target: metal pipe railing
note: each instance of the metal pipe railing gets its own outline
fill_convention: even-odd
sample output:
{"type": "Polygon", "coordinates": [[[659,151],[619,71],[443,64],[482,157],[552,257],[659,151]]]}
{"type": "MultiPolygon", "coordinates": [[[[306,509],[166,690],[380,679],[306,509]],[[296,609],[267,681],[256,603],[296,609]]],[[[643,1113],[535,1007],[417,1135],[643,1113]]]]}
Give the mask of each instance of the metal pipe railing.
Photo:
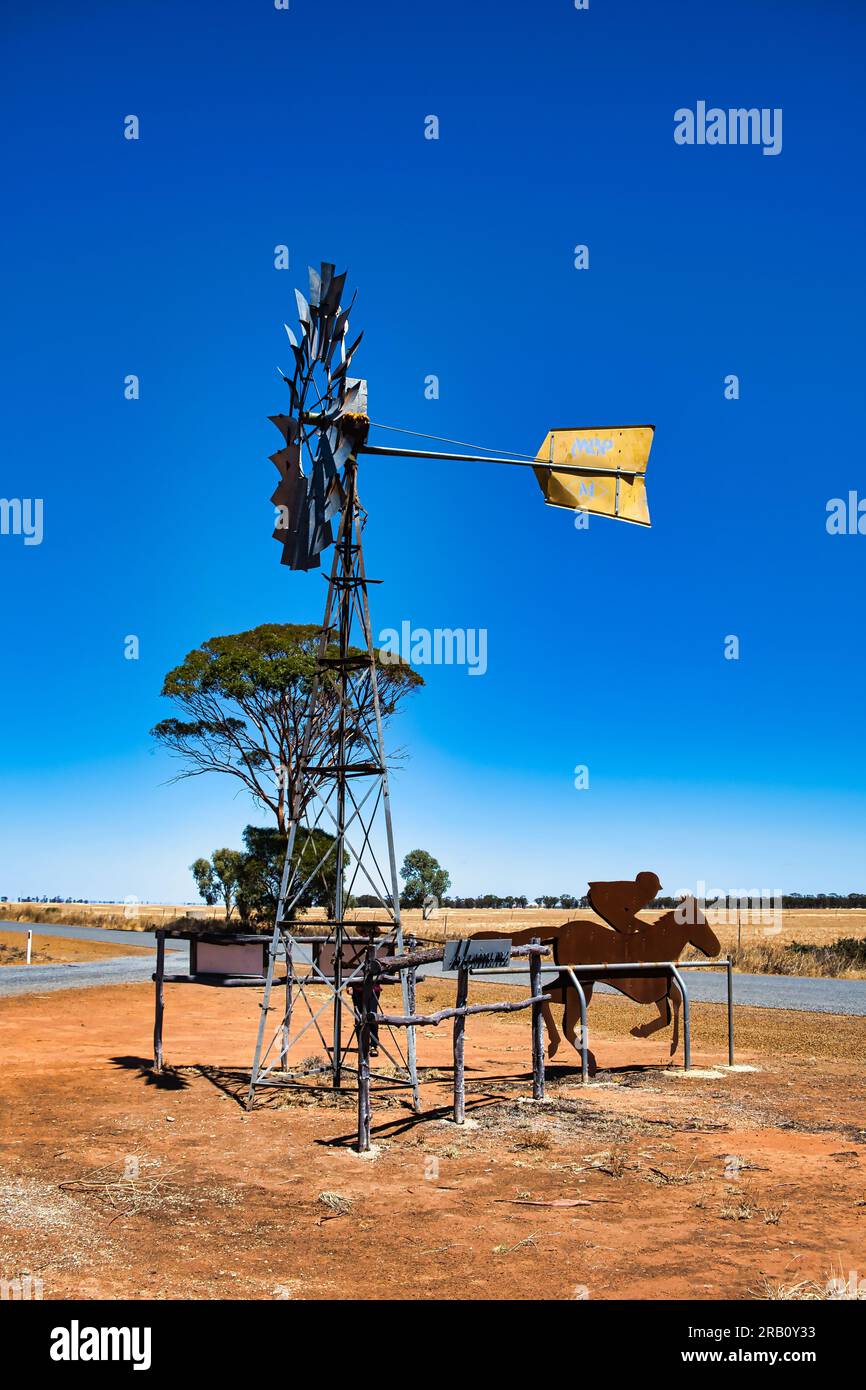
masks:
{"type": "MultiPolygon", "coordinates": [[[[541,963],[541,971],[552,970],[568,976],[578,995],[581,1013],[581,1076],[584,1083],[588,1078],[588,1038],[586,1018],[587,1002],[581,981],[576,972],[585,980],[589,977],[595,981],[627,977],[661,975],[678,983],[683,1000],[684,1070],[691,1070],[691,1019],[690,996],[681,972],[687,969],[726,969],[727,1001],[728,1065],[734,1066],[733,998],[733,969],[730,957],[719,960],[699,960],[683,962],[605,962],[567,966],[555,962],[541,963]]],[[[526,972],[505,966],[485,968],[478,976],[492,975],[522,974],[526,972]]]]}

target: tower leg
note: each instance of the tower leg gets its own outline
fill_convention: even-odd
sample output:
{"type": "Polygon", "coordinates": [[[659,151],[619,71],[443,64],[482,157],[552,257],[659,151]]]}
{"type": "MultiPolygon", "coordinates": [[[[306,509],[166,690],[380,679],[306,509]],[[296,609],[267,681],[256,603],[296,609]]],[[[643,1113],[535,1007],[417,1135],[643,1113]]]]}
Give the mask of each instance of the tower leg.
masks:
{"type": "Polygon", "coordinates": [[[274,930],[269,952],[268,967],[264,992],[260,1008],[260,1014],[255,1052],[246,1104],[246,1109],[251,1110],[254,1102],[255,1088],[259,1079],[264,1040],[265,1030],[273,981],[274,969],[279,933],[279,924],[274,930]]]}
{"type": "Polygon", "coordinates": [[[282,1038],[280,1057],[280,1066],[283,1071],[287,1070],[288,1064],[288,1054],[290,1043],[292,1011],[293,1005],[293,957],[290,937],[284,934],[283,939],[284,951],[286,962],[286,982],[285,1009],[283,1021],[282,1038]]]}
{"type": "MultiPolygon", "coordinates": [[[[383,733],[376,669],[375,649],[373,641],[363,553],[359,529],[358,534],[358,567],[363,583],[361,590],[362,618],[371,666],[371,677],[376,733],[382,760],[382,795],[387,841],[391,904],[395,927],[395,946],[398,953],[403,952],[403,937],[398,879],[390,797],[389,778],[384,756],[383,733]]],[[[417,1073],[415,1028],[409,1026],[406,1031],[406,1059],[412,1091],[414,1111],[420,1112],[420,1095],[417,1073]]],[[[407,971],[400,971],[403,1012],[410,1015],[414,1010],[414,999],[410,1002],[410,989],[414,995],[414,973],[410,984],[407,971]]]]}

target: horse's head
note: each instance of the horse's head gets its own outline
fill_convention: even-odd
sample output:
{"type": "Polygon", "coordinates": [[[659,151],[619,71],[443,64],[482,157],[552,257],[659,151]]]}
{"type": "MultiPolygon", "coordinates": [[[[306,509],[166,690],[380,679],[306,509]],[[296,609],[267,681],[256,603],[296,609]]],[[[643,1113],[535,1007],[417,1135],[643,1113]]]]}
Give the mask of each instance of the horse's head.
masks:
{"type": "Polygon", "coordinates": [[[708,957],[714,957],[720,954],[721,948],[720,942],[709,924],[697,901],[692,897],[682,900],[676,910],[676,919],[686,927],[686,941],[708,957]]]}

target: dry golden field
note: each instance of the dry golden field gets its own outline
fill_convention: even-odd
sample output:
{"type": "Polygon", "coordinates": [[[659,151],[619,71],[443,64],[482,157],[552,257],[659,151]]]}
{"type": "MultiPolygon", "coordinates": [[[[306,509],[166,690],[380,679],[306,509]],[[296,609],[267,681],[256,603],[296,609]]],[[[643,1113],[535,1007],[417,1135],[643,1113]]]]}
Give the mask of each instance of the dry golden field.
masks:
{"type": "MultiPolygon", "coordinates": [[[[780,913],[777,920],[754,920],[745,912],[736,920],[719,920],[718,914],[708,913],[725,954],[731,954],[737,969],[753,972],[862,977],[866,974],[866,959],[854,959],[831,949],[840,941],[866,941],[866,909],[840,909],[788,910],[780,913]],[[823,949],[817,954],[796,955],[784,949],[793,943],[823,949]]],[[[0,903],[0,920],[92,926],[141,932],[184,919],[219,925],[225,920],[222,908],[184,904],[36,904],[0,903]]],[[[540,934],[576,917],[600,921],[589,909],[441,909],[425,922],[420,909],[403,910],[404,933],[435,942],[471,935],[478,930],[499,930],[505,935],[537,926],[540,934]]],[[[357,909],[351,916],[359,922],[382,919],[375,909],[357,909]]],[[[313,909],[302,922],[311,929],[324,917],[324,910],[313,909]]],[[[644,919],[651,922],[663,914],[658,910],[642,913],[644,919]]]]}
{"type": "MultiPolygon", "coordinates": [[[[99,926],[146,931],[184,917],[219,924],[224,920],[223,908],[194,904],[107,903],[103,904],[8,903],[0,903],[0,920],[99,926]]],[[[481,929],[501,929],[504,935],[531,927],[548,928],[578,918],[600,921],[590,909],[441,909],[426,922],[420,909],[403,909],[402,917],[405,932],[427,940],[441,940],[469,935],[481,929]]],[[[740,922],[742,944],[773,941],[781,945],[794,941],[826,946],[843,937],[866,938],[866,909],[831,909],[787,910],[780,914],[780,924],[751,922],[744,912],[740,922]]],[[[738,930],[736,922],[721,922],[712,912],[707,914],[725,950],[737,944],[738,930]]],[[[350,914],[355,921],[377,920],[382,916],[374,909],[360,908],[350,914]]],[[[325,916],[322,909],[311,909],[303,920],[311,925],[325,916]]],[[[649,909],[640,915],[649,923],[664,914],[649,909]]]]}

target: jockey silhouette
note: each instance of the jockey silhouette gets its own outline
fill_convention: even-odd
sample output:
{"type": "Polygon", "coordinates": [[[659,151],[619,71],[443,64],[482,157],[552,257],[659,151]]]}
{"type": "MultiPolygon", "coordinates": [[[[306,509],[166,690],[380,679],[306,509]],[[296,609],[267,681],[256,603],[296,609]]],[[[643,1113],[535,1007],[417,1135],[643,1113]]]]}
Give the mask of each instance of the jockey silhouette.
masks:
{"type": "Polygon", "coordinates": [[[635,915],[648,905],[658,894],[661,885],[656,873],[643,870],[634,880],[589,882],[589,901],[592,908],[606,923],[620,933],[629,934],[642,929],[647,925],[635,915]]]}

